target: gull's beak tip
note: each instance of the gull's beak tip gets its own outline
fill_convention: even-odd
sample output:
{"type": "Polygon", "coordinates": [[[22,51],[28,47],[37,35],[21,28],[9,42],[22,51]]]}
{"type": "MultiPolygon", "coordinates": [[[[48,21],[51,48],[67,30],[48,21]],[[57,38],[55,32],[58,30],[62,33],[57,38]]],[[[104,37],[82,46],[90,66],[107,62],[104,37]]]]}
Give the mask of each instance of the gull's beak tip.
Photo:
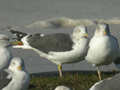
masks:
{"type": "Polygon", "coordinates": [[[22,67],[20,66],[17,67],[18,70],[22,70],[22,67]]]}

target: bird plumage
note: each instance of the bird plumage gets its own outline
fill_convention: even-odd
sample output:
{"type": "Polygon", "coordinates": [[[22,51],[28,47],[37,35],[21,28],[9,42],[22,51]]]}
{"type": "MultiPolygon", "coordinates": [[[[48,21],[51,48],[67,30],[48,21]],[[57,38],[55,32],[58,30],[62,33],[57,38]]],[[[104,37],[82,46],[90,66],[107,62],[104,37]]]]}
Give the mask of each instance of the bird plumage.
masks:
{"type": "Polygon", "coordinates": [[[21,39],[22,43],[23,41],[23,46],[22,46],[17,45],[16,47],[18,46],[18,48],[31,49],[35,51],[43,58],[47,59],[52,62],[58,65],[58,68],[61,69],[61,65],[64,64],[69,63],[73,63],[84,60],[85,55],[86,56],[88,48],[88,41],[89,43],[88,34],[86,28],[87,27],[82,26],[78,26],[73,30],[73,34],[71,35],[66,34],[62,33],[58,33],[46,35],[41,34],[41,33],[36,35],[36,34],[29,35],[29,34],[22,38],[21,39]]]}
{"type": "Polygon", "coordinates": [[[24,62],[21,58],[15,57],[11,60],[11,62],[8,68],[8,71],[10,75],[9,75],[11,79],[12,80],[8,83],[9,84],[2,89],[3,90],[27,90],[29,85],[30,78],[28,73],[25,68],[24,63],[24,62]]]}
{"type": "Polygon", "coordinates": [[[105,27],[103,29],[99,27],[98,31],[97,28],[95,32],[95,33],[91,40],[90,40],[88,52],[86,58],[87,61],[91,63],[99,66],[100,65],[104,65],[112,63],[112,61],[116,59],[118,57],[119,47],[118,41],[115,37],[110,34],[109,29],[108,31],[106,27],[103,26],[106,26],[102,24],[102,25],[99,26],[103,27],[101,26],[105,27]],[[104,31],[105,29],[107,34],[105,35],[104,33],[106,32],[104,31]]]}

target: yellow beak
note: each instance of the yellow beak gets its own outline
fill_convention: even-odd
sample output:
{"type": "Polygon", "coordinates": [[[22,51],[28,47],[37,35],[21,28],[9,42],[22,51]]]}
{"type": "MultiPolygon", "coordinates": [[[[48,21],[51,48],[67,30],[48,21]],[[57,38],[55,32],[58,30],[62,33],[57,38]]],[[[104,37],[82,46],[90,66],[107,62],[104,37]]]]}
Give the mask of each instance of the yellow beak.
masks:
{"type": "Polygon", "coordinates": [[[23,42],[21,41],[14,41],[9,43],[12,45],[23,45],[23,42]]]}
{"type": "Polygon", "coordinates": [[[22,67],[20,66],[17,67],[18,70],[22,70],[22,67]]]}
{"type": "Polygon", "coordinates": [[[104,35],[107,35],[106,31],[104,31],[104,35]]]}
{"type": "Polygon", "coordinates": [[[88,34],[86,33],[82,36],[87,37],[88,37],[88,34]]]}

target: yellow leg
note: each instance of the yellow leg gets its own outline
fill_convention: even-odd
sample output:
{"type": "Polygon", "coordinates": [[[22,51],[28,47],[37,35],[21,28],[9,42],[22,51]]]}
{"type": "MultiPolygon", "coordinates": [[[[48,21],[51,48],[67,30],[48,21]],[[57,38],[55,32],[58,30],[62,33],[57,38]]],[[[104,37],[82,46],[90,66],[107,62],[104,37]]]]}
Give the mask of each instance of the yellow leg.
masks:
{"type": "Polygon", "coordinates": [[[100,81],[101,79],[102,81],[101,74],[101,73],[98,67],[97,68],[97,73],[100,81]]]}
{"type": "Polygon", "coordinates": [[[62,65],[58,65],[59,76],[62,77],[62,65]]]}

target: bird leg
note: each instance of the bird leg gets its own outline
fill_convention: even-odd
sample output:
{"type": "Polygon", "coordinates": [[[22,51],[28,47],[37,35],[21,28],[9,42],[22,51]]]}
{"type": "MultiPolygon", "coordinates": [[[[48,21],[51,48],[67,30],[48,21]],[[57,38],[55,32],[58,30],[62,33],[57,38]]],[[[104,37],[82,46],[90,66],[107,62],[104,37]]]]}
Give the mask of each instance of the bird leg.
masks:
{"type": "Polygon", "coordinates": [[[98,66],[97,68],[97,72],[99,80],[102,80],[101,75],[101,73],[98,66]]]}
{"type": "Polygon", "coordinates": [[[59,76],[62,77],[62,65],[59,64],[58,66],[59,76]]]}

